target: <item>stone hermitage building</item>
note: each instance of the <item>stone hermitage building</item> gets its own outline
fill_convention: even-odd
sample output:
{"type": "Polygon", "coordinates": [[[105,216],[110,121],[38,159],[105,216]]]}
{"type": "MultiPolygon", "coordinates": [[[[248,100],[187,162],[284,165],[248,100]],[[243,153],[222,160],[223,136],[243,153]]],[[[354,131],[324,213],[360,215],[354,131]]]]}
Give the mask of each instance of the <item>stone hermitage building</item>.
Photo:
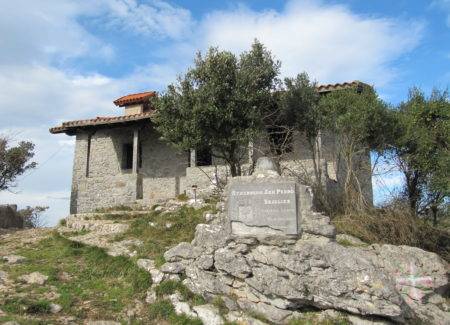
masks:
{"type": "MultiPolygon", "coordinates": [[[[115,106],[124,107],[124,115],[113,117],[99,117],[92,119],[63,122],[61,126],[50,128],[52,134],[63,133],[76,137],[72,182],[70,214],[90,212],[98,208],[138,202],[144,204],[175,197],[183,192],[192,196],[194,187],[198,194],[211,192],[219,181],[225,181],[229,174],[227,167],[214,159],[209,152],[199,152],[193,149],[188,152],[181,151],[162,139],[150,117],[157,112],[151,108],[151,98],[157,95],[154,90],[125,96],[114,101],[115,106]]],[[[330,196],[340,194],[342,172],[339,161],[339,151],[333,134],[323,131],[319,139],[322,155],[319,165],[322,171],[324,185],[330,196]]],[[[313,164],[310,151],[305,139],[299,134],[295,134],[289,138],[290,144],[280,160],[281,175],[300,175],[304,178],[313,177],[313,164]]],[[[275,156],[279,154],[277,146],[278,138],[262,139],[248,145],[243,170],[251,170],[255,161],[262,156],[275,156]]],[[[351,87],[362,89],[370,86],[358,81],[318,86],[317,91],[322,94],[351,87]]],[[[372,190],[370,166],[370,158],[367,154],[362,160],[368,167],[366,173],[360,177],[367,200],[372,201],[372,190]]]]}

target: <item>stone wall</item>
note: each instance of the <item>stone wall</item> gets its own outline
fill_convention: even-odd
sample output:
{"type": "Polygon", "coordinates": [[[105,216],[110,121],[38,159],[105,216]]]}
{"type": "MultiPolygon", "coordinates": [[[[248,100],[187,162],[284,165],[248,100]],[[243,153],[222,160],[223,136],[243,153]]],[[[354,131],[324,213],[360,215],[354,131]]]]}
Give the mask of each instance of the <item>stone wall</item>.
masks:
{"type": "Polygon", "coordinates": [[[166,142],[160,139],[161,136],[150,125],[142,130],[140,134],[142,149],[142,168],[139,169],[139,173],[145,177],[156,178],[172,178],[185,176],[189,160],[189,156],[188,152],[183,152],[166,142]]]}
{"type": "Polygon", "coordinates": [[[158,178],[144,177],[143,180],[143,199],[148,200],[169,199],[174,197],[180,194],[180,177],[156,177],[158,178]]]}
{"type": "Polygon", "coordinates": [[[75,148],[73,165],[72,178],[71,194],[70,209],[70,213],[73,214],[78,213],[85,210],[83,206],[79,204],[78,199],[78,182],[86,177],[86,167],[88,143],[88,134],[83,132],[79,131],[76,136],[75,148]]]}
{"type": "Polygon", "coordinates": [[[160,135],[155,132],[151,124],[136,126],[139,130],[139,143],[141,155],[141,163],[137,175],[132,173],[132,169],[126,169],[124,163],[125,145],[133,143],[134,127],[121,127],[106,129],[101,129],[90,133],[79,131],[76,140],[72,188],[71,213],[89,212],[97,208],[134,202],[139,199],[163,199],[172,198],[180,193],[180,178],[185,176],[188,163],[188,154],[180,151],[167,143],[159,139],[160,135]]]}
{"type": "Polygon", "coordinates": [[[121,175],[96,177],[90,177],[79,180],[76,185],[77,199],[77,208],[76,213],[82,213],[91,212],[98,208],[120,205],[135,202],[140,195],[138,192],[139,186],[140,177],[135,174],[125,174],[121,175]]]}
{"type": "Polygon", "coordinates": [[[17,205],[9,204],[7,205],[0,205],[0,228],[23,228],[24,224],[24,220],[23,219],[17,211],[17,205]]]}
{"type": "MultiPolygon", "coordinates": [[[[178,149],[160,139],[160,135],[154,129],[151,123],[131,126],[97,129],[94,133],[80,130],[77,132],[73,170],[71,213],[87,212],[100,207],[134,202],[139,199],[149,201],[172,198],[184,192],[193,198],[192,185],[198,185],[197,195],[206,196],[215,191],[214,184],[218,175],[219,184],[225,184],[230,176],[228,168],[224,165],[196,167],[189,167],[189,154],[178,149]],[[131,175],[132,169],[126,169],[125,156],[125,145],[133,144],[133,134],[135,129],[139,129],[139,143],[141,155],[141,162],[137,175],[131,175]]],[[[314,175],[310,151],[305,138],[298,133],[293,136],[293,151],[279,158],[282,175],[297,176],[308,184],[307,178],[314,175]]],[[[334,137],[329,133],[322,133],[322,156],[328,160],[322,162],[320,167],[323,173],[323,182],[337,194],[340,190],[339,165],[336,159],[336,151],[334,137]],[[329,180],[336,180],[336,185],[329,180]]],[[[258,157],[270,153],[270,147],[267,139],[263,137],[253,143],[253,153],[252,160],[256,161],[258,157]]],[[[370,172],[360,176],[370,180],[363,185],[366,196],[371,200],[370,172]]],[[[253,167],[249,162],[242,165],[243,175],[247,175],[253,167]]],[[[247,159],[249,155],[244,153],[247,149],[243,145],[243,158],[247,159]]],[[[366,161],[370,163],[369,157],[365,157],[366,161]]]]}

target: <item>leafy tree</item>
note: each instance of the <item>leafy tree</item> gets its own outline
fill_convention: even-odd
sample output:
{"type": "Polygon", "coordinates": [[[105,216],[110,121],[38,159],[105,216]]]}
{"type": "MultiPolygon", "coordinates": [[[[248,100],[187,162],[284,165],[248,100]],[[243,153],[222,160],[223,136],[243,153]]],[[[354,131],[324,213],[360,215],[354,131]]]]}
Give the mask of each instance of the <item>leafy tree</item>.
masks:
{"type": "Polygon", "coordinates": [[[401,103],[396,114],[398,123],[398,135],[393,143],[400,168],[405,178],[405,187],[404,194],[407,199],[412,213],[416,215],[424,214],[426,210],[431,210],[435,225],[437,221],[438,208],[447,202],[450,194],[450,102],[448,92],[435,89],[428,99],[421,90],[415,87],[410,89],[408,101],[401,103]]]}
{"type": "Polygon", "coordinates": [[[339,150],[338,175],[343,174],[343,205],[345,212],[357,211],[368,207],[363,191],[365,185],[360,182],[367,177],[367,184],[372,173],[369,157],[370,151],[383,152],[392,136],[394,121],[389,112],[387,105],[380,99],[371,87],[345,89],[332,92],[321,99],[320,106],[323,113],[323,128],[334,132],[339,150]]]}
{"type": "Polygon", "coordinates": [[[315,87],[317,83],[311,81],[307,73],[303,72],[294,78],[285,78],[284,82],[286,90],[276,94],[276,100],[279,111],[277,115],[277,119],[274,124],[282,125],[285,129],[285,137],[290,136],[290,132],[297,131],[304,135],[309,146],[314,169],[314,179],[310,181],[315,193],[315,197],[319,202],[321,206],[325,208],[326,202],[324,190],[322,184],[322,178],[320,165],[320,146],[318,137],[323,126],[323,122],[324,118],[322,110],[319,105],[320,95],[315,87]]]}
{"type": "Polygon", "coordinates": [[[190,69],[184,76],[180,76],[175,84],[169,85],[167,91],[156,101],[155,106],[159,112],[154,119],[157,124],[157,128],[162,134],[164,138],[185,150],[193,148],[198,149],[210,148],[214,157],[224,160],[229,165],[232,176],[240,175],[243,158],[246,154],[246,150],[242,150],[242,146],[248,144],[264,126],[263,119],[273,100],[271,94],[275,88],[277,76],[279,72],[280,63],[272,58],[271,53],[259,42],[255,40],[249,52],[243,52],[238,59],[233,53],[226,51],[220,51],[216,48],[210,48],[204,57],[199,52],[195,60],[195,67],[190,69]]]}
{"type": "Polygon", "coordinates": [[[277,97],[277,103],[280,110],[280,117],[281,123],[292,126],[297,130],[304,132],[308,140],[314,140],[318,135],[322,126],[322,113],[318,104],[320,99],[320,95],[315,87],[317,83],[311,81],[307,73],[305,72],[297,75],[296,78],[285,78],[284,82],[287,90],[282,92],[277,97]]]}
{"type": "Polygon", "coordinates": [[[11,148],[9,145],[10,140],[6,137],[0,137],[0,191],[9,189],[16,185],[15,181],[17,177],[21,175],[27,170],[35,168],[37,164],[36,162],[28,162],[34,155],[34,145],[32,142],[24,141],[19,142],[17,146],[11,148]]]}

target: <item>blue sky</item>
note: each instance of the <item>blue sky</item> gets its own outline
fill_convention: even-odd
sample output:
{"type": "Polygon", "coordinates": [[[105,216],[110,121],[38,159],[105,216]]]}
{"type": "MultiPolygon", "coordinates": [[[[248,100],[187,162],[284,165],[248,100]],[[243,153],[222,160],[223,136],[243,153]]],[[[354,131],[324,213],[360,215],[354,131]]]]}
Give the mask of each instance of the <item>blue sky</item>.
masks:
{"type": "MultiPolygon", "coordinates": [[[[48,128],[59,125],[62,121],[120,115],[122,111],[113,105],[112,101],[126,94],[149,90],[163,91],[168,83],[173,82],[178,73],[183,73],[189,67],[196,52],[215,46],[238,53],[249,48],[253,39],[258,38],[282,63],[281,76],[294,76],[304,70],[321,84],[359,80],[374,85],[383,99],[394,105],[406,99],[409,87],[418,86],[429,93],[433,86],[444,88],[449,87],[450,73],[450,0],[414,1],[361,0],[219,1],[179,0],[175,1],[128,0],[0,0],[2,19],[0,23],[1,40],[0,63],[0,134],[5,134],[17,140],[32,140],[36,145],[36,160],[40,167],[20,178],[16,193],[0,192],[0,203],[16,203],[23,207],[27,205],[50,205],[47,217],[50,224],[67,215],[69,200],[74,141],[72,137],[48,134],[48,128]]],[[[384,183],[389,185],[398,183],[398,176],[384,177],[384,183]]]]}

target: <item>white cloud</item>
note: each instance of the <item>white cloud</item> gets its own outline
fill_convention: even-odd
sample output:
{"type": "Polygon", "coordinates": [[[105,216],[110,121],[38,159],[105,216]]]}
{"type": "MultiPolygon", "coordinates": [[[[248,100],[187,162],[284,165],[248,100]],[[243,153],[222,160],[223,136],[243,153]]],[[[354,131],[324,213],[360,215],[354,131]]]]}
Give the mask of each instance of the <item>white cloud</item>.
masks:
{"type": "Polygon", "coordinates": [[[131,32],[140,35],[149,36],[162,39],[166,38],[179,39],[186,36],[186,32],[190,30],[192,22],[191,14],[189,10],[176,6],[164,1],[156,0],[148,0],[144,1],[132,0],[96,0],[78,4],[79,13],[89,17],[91,22],[102,28],[131,32]]]}
{"type": "Polygon", "coordinates": [[[2,1],[2,18],[0,22],[0,29],[2,33],[2,49],[0,53],[0,65],[37,63],[42,64],[64,63],[66,59],[84,57],[110,60],[116,56],[115,48],[90,31],[79,21],[83,19],[101,29],[112,29],[113,32],[122,31],[143,35],[151,39],[161,39],[165,38],[178,39],[188,37],[192,22],[189,10],[171,5],[165,1],[149,0],[145,3],[140,3],[136,0],[102,0],[88,1],[66,0],[42,0],[38,1],[30,0],[2,1]]]}
{"type": "Polygon", "coordinates": [[[110,57],[114,55],[112,48],[88,32],[76,21],[83,12],[76,2],[69,0],[60,0],[56,1],[48,0],[33,1],[27,0],[17,0],[13,1],[2,1],[2,18],[0,22],[0,29],[2,33],[2,49],[0,53],[0,65],[40,63],[48,63],[53,60],[60,61],[79,56],[86,55],[110,57]]]}
{"type": "Polygon", "coordinates": [[[291,0],[282,12],[272,10],[257,12],[241,6],[231,11],[220,11],[212,13],[205,18],[200,29],[205,31],[203,48],[209,45],[219,45],[221,49],[229,49],[237,53],[247,49],[255,37],[264,44],[282,63],[282,75],[293,76],[302,71],[306,71],[321,83],[329,83],[358,80],[378,85],[387,84],[395,75],[391,62],[416,46],[421,38],[424,25],[420,22],[412,22],[386,18],[372,18],[355,14],[348,7],[341,5],[326,5],[319,1],[291,0]]]}
{"type": "Polygon", "coordinates": [[[39,126],[45,129],[63,119],[80,119],[106,114],[113,108],[112,100],[121,93],[113,82],[107,78],[96,75],[83,77],[79,76],[71,76],[57,69],[44,66],[26,66],[3,69],[0,75],[0,97],[2,118],[0,122],[0,128],[10,128],[39,126]]]}

